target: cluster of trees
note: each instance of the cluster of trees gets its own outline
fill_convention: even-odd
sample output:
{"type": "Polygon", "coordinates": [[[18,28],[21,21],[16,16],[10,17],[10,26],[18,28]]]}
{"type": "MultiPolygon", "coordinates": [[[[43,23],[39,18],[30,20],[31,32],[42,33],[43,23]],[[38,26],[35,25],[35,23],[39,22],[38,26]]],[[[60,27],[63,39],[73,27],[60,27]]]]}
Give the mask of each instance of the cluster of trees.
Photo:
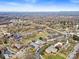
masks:
{"type": "Polygon", "coordinates": [[[73,40],[79,41],[79,36],[75,35],[73,35],[73,40]]]}
{"type": "Polygon", "coordinates": [[[4,54],[3,56],[1,49],[0,51],[0,59],[5,59],[4,54]]]}
{"type": "Polygon", "coordinates": [[[43,46],[40,50],[40,54],[43,55],[44,55],[45,49],[49,47],[51,45],[50,44],[43,46]]]}

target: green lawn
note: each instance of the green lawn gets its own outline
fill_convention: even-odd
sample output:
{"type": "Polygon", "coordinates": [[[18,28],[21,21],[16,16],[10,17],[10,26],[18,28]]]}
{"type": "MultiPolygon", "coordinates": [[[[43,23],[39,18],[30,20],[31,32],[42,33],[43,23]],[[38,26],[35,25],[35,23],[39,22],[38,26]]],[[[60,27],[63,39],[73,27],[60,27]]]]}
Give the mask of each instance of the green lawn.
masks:
{"type": "Polygon", "coordinates": [[[45,55],[44,58],[45,59],[66,59],[64,57],[57,55],[47,55],[49,56],[45,55]]]}
{"type": "Polygon", "coordinates": [[[48,36],[48,33],[46,32],[40,32],[42,33],[38,33],[35,38],[39,38],[40,37],[44,38],[48,36]]]}

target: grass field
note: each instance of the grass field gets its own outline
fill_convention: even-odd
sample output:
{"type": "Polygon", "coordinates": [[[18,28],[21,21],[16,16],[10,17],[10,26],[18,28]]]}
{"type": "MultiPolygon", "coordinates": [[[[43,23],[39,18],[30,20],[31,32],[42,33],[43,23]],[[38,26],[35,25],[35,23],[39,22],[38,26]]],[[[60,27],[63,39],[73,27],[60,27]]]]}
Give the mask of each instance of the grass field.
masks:
{"type": "Polygon", "coordinates": [[[57,55],[46,55],[45,54],[44,59],[66,59],[64,57],[57,55]]]}
{"type": "Polygon", "coordinates": [[[48,35],[48,33],[46,32],[41,32],[37,34],[36,38],[42,37],[43,38],[47,37],[48,35]]]}

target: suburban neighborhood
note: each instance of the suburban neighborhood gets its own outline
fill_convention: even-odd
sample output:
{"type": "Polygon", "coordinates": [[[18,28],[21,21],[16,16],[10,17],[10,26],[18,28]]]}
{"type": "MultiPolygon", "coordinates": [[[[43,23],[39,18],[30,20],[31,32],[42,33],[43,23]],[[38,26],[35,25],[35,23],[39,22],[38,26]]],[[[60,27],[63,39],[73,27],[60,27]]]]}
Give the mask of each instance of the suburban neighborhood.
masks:
{"type": "MultiPolygon", "coordinates": [[[[7,16],[11,20],[7,19],[10,21],[6,22],[8,21],[2,22],[0,22],[0,59],[78,59],[79,53],[79,25],[77,22],[79,20],[76,19],[79,18],[79,16],[55,16],[57,17],[49,16],[36,16],[38,17],[32,16],[25,16],[27,17],[20,16],[22,17],[16,16],[18,17],[10,16],[12,17],[7,16]],[[69,20],[64,20],[67,19],[69,20]],[[78,20],[77,21],[76,21],[74,20],[78,20]]],[[[7,17],[6,16],[2,17],[3,16],[0,16],[2,20],[3,19],[7,17]]]]}

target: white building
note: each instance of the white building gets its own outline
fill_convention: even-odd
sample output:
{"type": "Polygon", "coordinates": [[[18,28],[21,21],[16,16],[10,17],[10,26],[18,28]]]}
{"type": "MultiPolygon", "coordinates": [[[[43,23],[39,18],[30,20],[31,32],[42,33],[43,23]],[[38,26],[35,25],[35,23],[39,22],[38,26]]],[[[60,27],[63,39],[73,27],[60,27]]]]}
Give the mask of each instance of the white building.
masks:
{"type": "Polygon", "coordinates": [[[41,40],[37,40],[36,42],[32,42],[30,45],[36,49],[43,46],[44,43],[45,45],[45,42],[41,40]]]}
{"type": "Polygon", "coordinates": [[[57,49],[52,45],[45,50],[47,54],[48,53],[56,53],[57,51],[57,49]]]}
{"type": "Polygon", "coordinates": [[[56,47],[60,47],[60,48],[64,45],[60,42],[57,43],[53,46],[56,47]]]}

